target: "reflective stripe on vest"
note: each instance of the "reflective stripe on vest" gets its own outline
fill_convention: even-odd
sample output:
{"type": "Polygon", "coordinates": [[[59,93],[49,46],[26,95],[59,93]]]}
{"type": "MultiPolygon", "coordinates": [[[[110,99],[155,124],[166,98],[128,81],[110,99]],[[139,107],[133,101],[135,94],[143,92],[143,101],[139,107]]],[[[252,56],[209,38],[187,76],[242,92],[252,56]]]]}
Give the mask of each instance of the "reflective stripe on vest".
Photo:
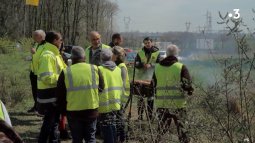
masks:
{"type": "Polygon", "coordinates": [[[56,102],[57,99],[56,98],[52,98],[44,99],[37,98],[37,102],[40,103],[44,104],[47,103],[52,103],[56,102]]]}
{"type": "Polygon", "coordinates": [[[99,79],[98,70],[96,66],[84,63],[78,63],[68,67],[64,70],[65,78],[65,82],[67,90],[67,94],[66,98],[67,104],[67,111],[78,111],[91,109],[95,109],[99,107],[99,102],[98,89],[99,79]]]}
{"type": "Polygon", "coordinates": [[[181,73],[181,71],[183,64],[177,62],[172,65],[167,67],[168,66],[162,66],[159,64],[156,65],[155,70],[155,74],[157,81],[155,106],[158,108],[182,108],[186,106],[186,101],[184,96],[179,85],[180,85],[181,73]]]}
{"type": "Polygon", "coordinates": [[[100,102],[99,106],[109,106],[111,104],[121,104],[121,101],[118,99],[109,99],[108,101],[104,102],[100,102]]]}
{"type": "Polygon", "coordinates": [[[3,110],[1,100],[0,102],[0,119],[5,120],[5,118],[3,110]]]}
{"type": "Polygon", "coordinates": [[[91,70],[92,78],[91,76],[92,80],[92,85],[82,86],[74,87],[73,82],[72,74],[71,72],[71,68],[69,67],[66,68],[67,72],[67,75],[69,83],[69,88],[67,88],[67,91],[74,91],[85,90],[98,88],[98,85],[96,84],[95,71],[94,66],[91,65],[91,70]]]}
{"type": "Polygon", "coordinates": [[[138,52],[138,54],[140,58],[142,63],[151,64],[152,63],[156,63],[157,58],[159,54],[159,51],[158,51],[151,53],[151,58],[150,56],[149,61],[147,58],[145,54],[144,50],[142,50],[138,52]]]}
{"type": "Polygon", "coordinates": [[[108,112],[120,110],[121,106],[121,97],[124,92],[123,87],[123,82],[121,76],[121,71],[119,67],[116,67],[113,71],[107,68],[100,66],[99,65],[99,69],[102,74],[103,78],[104,78],[105,88],[102,93],[99,94],[99,109],[98,109],[100,113],[108,113],[108,112]]]}
{"type": "Polygon", "coordinates": [[[111,87],[106,89],[105,89],[101,92],[104,93],[112,91],[117,90],[123,91],[123,87],[111,87]]]}

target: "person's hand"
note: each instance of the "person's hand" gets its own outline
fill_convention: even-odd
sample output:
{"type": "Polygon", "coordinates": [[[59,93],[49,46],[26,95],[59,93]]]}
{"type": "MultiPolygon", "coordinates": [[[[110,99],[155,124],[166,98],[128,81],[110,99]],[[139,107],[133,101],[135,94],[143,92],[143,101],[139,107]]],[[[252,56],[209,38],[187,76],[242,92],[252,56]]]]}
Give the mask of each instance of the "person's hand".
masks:
{"type": "Polygon", "coordinates": [[[35,54],[36,50],[35,48],[31,48],[30,52],[32,53],[30,54],[35,54]]]}
{"type": "Polygon", "coordinates": [[[145,64],[144,67],[146,69],[151,68],[151,64],[145,64]]]}

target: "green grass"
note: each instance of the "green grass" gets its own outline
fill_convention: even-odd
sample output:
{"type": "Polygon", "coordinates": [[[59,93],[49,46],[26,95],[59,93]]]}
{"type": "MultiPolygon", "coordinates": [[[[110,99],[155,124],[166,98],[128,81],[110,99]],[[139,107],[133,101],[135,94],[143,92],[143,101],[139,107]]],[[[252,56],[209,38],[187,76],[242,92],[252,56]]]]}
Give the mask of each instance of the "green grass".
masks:
{"type": "MultiPolygon", "coordinates": [[[[21,43],[24,51],[20,51],[20,49],[16,49],[7,54],[0,54],[0,98],[7,106],[8,111],[9,111],[14,129],[21,135],[25,142],[32,143],[36,143],[42,122],[42,118],[32,114],[25,112],[32,107],[33,103],[30,83],[29,79],[30,61],[26,61],[26,57],[30,55],[29,50],[32,42],[28,39],[23,39],[21,43]]],[[[215,136],[219,136],[221,135],[219,127],[211,118],[211,117],[203,103],[205,98],[199,89],[196,88],[193,97],[188,98],[188,116],[194,142],[209,142],[210,135],[214,131],[215,136]]],[[[214,78],[220,76],[221,68],[215,64],[213,60],[208,60],[204,61],[182,61],[188,68],[193,78],[195,84],[209,84],[215,82],[214,78]]],[[[133,102],[131,124],[132,129],[131,133],[133,137],[132,142],[150,142],[151,140],[150,131],[148,131],[149,125],[147,121],[141,122],[137,122],[137,107],[136,109],[137,99],[135,98],[133,102]]],[[[164,137],[170,142],[178,142],[174,125],[172,127],[172,131],[164,137]]],[[[158,122],[154,121],[152,125],[153,138],[157,133],[156,126],[158,122]]],[[[132,80],[132,76],[133,68],[128,68],[130,80],[132,80]]],[[[13,44],[13,42],[7,41],[6,44],[13,44]]],[[[67,143],[72,141],[66,141],[67,143]]],[[[211,142],[217,142],[216,140],[211,142]]]]}

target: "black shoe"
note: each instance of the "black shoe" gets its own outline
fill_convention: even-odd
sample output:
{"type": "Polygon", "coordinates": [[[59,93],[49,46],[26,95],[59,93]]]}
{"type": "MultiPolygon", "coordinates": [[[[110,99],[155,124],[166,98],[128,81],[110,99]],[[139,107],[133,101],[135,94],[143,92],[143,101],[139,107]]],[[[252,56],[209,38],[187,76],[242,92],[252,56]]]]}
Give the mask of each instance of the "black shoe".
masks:
{"type": "Polygon", "coordinates": [[[35,112],[37,111],[35,107],[33,107],[26,112],[30,113],[35,112]]]}
{"type": "Polygon", "coordinates": [[[68,140],[73,138],[69,135],[69,134],[67,130],[63,130],[61,131],[60,132],[60,139],[63,140],[68,140]]]}

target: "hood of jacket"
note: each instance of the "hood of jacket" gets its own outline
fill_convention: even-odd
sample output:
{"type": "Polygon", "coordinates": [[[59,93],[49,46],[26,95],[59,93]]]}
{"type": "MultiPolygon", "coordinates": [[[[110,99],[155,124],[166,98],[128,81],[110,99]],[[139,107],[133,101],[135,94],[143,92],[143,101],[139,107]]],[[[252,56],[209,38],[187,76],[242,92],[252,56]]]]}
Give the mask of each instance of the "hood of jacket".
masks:
{"type": "Polygon", "coordinates": [[[111,61],[106,61],[102,63],[102,66],[107,68],[111,70],[112,72],[116,67],[116,66],[115,62],[111,61]]]}

